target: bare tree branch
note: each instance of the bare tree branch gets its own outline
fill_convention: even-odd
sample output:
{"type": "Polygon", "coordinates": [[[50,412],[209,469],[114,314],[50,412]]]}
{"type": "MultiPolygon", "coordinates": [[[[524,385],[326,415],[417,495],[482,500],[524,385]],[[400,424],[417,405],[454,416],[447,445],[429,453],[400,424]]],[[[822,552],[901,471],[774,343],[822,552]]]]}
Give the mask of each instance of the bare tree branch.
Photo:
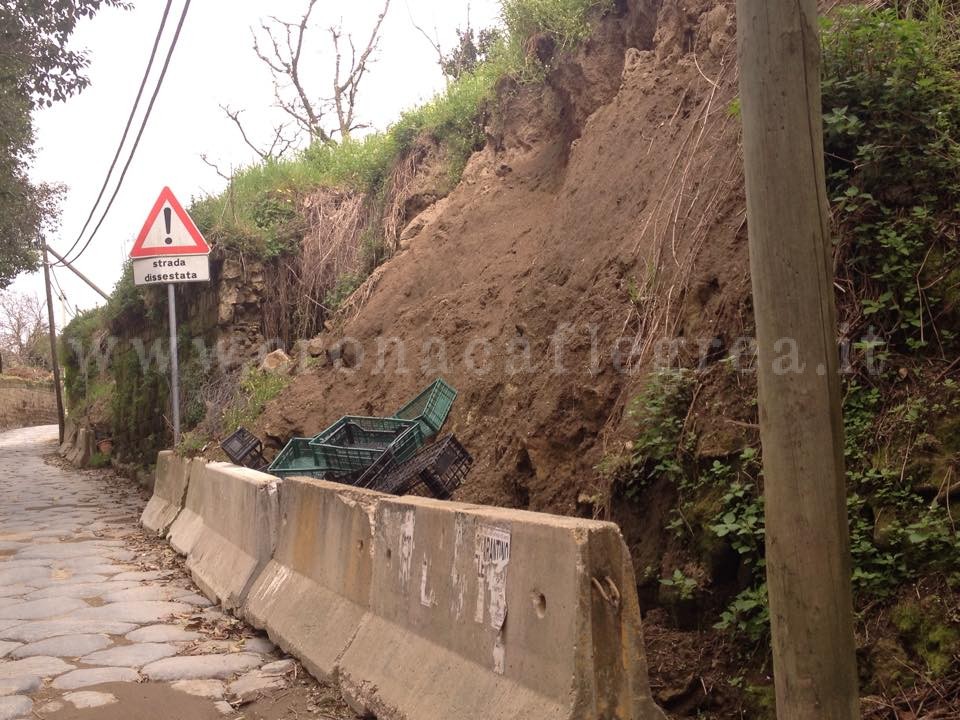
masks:
{"type": "Polygon", "coordinates": [[[219,166],[214,162],[210,160],[207,154],[204,153],[200,154],[200,160],[210,167],[222,178],[228,182],[232,181],[232,173],[229,175],[223,172],[219,166]]]}
{"type": "Polygon", "coordinates": [[[337,133],[342,140],[349,139],[352,132],[368,126],[357,121],[356,104],[360,87],[379,44],[382,27],[392,0],[385,0],[365,46],[359,51],[352,37],[337,26],[328,28],[335,56],[335,65],[332,97],[318,97],[310,93],[302,73],[307,37],[318,0],[308,0],[305,11],[298,21],[288,22],[272,16],[261,22],[259,32],[251,29],[254,53],[268,68],[273,78],[276,106],[293,121],[276,127],[272,146],[266,151],[252,142],[240,119],[240,113],[224,107],[227,116],[238,128],[244,141],[260,158],[279,157],[296,145],[304,131],[312,142],[331,143],[337,133]],[[330,130],[325,121],[330,114],[336,114],[336,128],[330,130]],[[290,136],[291,123],[299,131],[290,136]],[[344,57],[349,44],[349,59],[344,57]]]}
{"type": "Polygon", "coordinates": [[[381,29],[392,0],[385,0],[383,8],[376,21],[364,50],[357,57],[357,50],[351,35],[346,36],[350,46],[350,67],[342,77],[343,63],[343,55],[340,45],[342,30],[336,26],[329,29],[333,43],[336,56],[335,73],[333,88],[333,102],[339,123],[339,130],[342,138],[348,139],[354,126],[358,90],[371,62],[371,57],[379,45],[381,29]]]}
{"type": "Polygon", "coordinates": [[[275,128],[273,141],[267,150],[261,150],[249,137],[240,119],[241,110],[234,111],[227,106],[221,104],[221,108],[229,119],[236,125],[246,145],[252,149],[262,160],[273,159],[279,159],[294,146],[297,140],[297,133],[288,139],[285,135],[290,123],[284,123],[275,128]]]}

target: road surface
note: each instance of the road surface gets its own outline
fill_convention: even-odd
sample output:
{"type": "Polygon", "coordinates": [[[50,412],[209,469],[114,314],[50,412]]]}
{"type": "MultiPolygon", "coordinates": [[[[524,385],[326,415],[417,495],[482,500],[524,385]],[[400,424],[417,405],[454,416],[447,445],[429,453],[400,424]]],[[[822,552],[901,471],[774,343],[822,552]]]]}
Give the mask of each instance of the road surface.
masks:
{"type": "Polygon", "coordinates": [[[146,499],[133,484],[103,472],[80,472],[66,467],[55,458],[57,428],[44,427],[0,433],[0,720],[26,718],[120,720],[221,720],[243,716],[249,720],[295,717],[353,718],[331,689],[318,686],[264,637],[213,607],[199,594],[179,560],[165,543],[150,537],[136,524],[146,499]]]}

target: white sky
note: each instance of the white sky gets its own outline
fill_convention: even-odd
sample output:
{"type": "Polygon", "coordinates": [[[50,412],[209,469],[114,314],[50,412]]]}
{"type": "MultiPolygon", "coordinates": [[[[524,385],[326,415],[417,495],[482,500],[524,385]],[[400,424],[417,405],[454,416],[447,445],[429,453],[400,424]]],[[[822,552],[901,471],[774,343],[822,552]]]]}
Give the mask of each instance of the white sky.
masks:
{"type": "MultiPolygon", "coordinates": [[[[275,108],[270,73],[253,54],[250,28],[270,14],[285,20],[299,19],[307,0],[193,0],[176,52],[136,156],[109,216],[76,267],[108,293],[112,290],[129,249],[162,187],[168,184],[186,207],[194,196],[221,191],[225,182],[199,158],[204,153],[225,169],[251,163],[256,158],[218,107],[222,104],[247,111],[242,115],[250,133],[264,142],[283,114],[275,108]]],[[[91,86],[79,96],[36,114],[37,158],[33,174],[37,180],[66,184],[61,230],[51,239],[51,246],[62,254],[72,245],[90,211],[121,136],[151,48],[165,3],[161,0],[137,0],[133,11],[106,10],[78,28],[72,45],[89,50],[91,86]]],[[[455,28],[465,25],[469,0],[393,0],[384,28],[378,59],[361,87],[361,119],[381,130],[397,118],[401,110],[418,105],[445,86],[434,51],[410,20],[439,37],[445,50],[455,42],[455,28]]],[[[302,64],[305,81],[318,97],[329,95],[333,64],[324,28],[340,22],[364,44],[383,0],[321,0],[314,12],[314,32],[308,38],[307,56],[302,64]]],[[[85,309],[101,303],[101,298],[63,267],[55,271],[71,306],[85,309]]],[[[473,27],[482,28],[498,22],[498,0],[473,0],[469,4],[473,27]]],[[[154,70],[157,76],[183,3],[175,1],[154,70]]],[[[43,295],[42,273],[17,279],[13,289],[43,295]]],[[[154,84],[150,82],[141,104],[145,108],[154,84]]],[[[58,323],[64,313],[57,301],[58,323]]]]}

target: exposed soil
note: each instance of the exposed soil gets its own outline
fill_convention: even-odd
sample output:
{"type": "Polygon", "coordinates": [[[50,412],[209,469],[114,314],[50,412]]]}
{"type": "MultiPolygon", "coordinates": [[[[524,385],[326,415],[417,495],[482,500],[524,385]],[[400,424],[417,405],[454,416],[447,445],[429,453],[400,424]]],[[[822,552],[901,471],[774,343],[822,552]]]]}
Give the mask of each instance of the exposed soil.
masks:
{"type": "MultiPolygon", "coordinates": [[[[568,514],[587,512],[577,500],[595,491],[598,461],[622,442],[625,403],[637,393],[661,338],[687,338],[681,362],[696,362],[704,339],[708,363],[715,361],[749,321],[749,286],[737,121],[727,111],[737,92],[731,3],[693,2],[661,3],[624,1],[575,57],[557,64],[543,85],[500,87],[501,100],[489,124],[487,148],[473,157],[458,189],[408,226],[402,250],[357,293],[342,325],[320,337],[328,353],[319,366],[304,368],[288,390],[268,408],[257,429],[278,447],[290,437],[314,435],[343,414],[389,414],[440,374],[461,391],[449,427],[478,460],[469,484],[457,495],[460,500],[568,514]]],[[[698,422],[723,432],[707,434],[707,442],[736,448],[739,434],[715,419],[731,410],[713,409],[699,415],[698,422]]]]}

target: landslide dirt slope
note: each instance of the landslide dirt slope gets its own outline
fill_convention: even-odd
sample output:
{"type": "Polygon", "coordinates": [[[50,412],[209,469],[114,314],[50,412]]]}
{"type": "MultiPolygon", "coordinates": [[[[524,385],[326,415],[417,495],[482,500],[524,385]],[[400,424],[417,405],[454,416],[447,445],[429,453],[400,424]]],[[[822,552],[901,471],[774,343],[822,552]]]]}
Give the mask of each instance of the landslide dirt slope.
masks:
{"type": "MultiPolygon", "coordinates": [[[[342,346],[346,363],[329,361],[303,371],[262,417],[257,428],[277,443],[292,436],[311,436],[344,414],[388,414],[441,374],[461,393],[447,429],[455,432],[478,460],[473,475],[457,499],[570,514],[578,512],[578,497],[593,490],[598,462],[629,435],[624,407],[640,388],[659,339],[681,337],[689,342],[681,360],[695,363],[700,339],[718,340],[709,357],[713,362],[750,320],[745,214],[738,146],[739,120],[730,107],[737,94],[732,3],[628,0],[600,22],[592,39],[572,57],[556,61],[544,84],[500,87],[485,149],[474,156],[456,191],[409,225],[402,250],[359,290],[343,324],[320,338],[327,348],[342,346]],[[390,344],[378,368],[378,344],[391,337],[404,341],[406,373],[397,373],[398,346],[390,344]],[[562,373],[557,373],[557,330],[562,334],[562,373]]],[[[697,420],[721,431],[705,435],[720,450],[730,442],[723,423],[706,409],[697,420]]]]}

